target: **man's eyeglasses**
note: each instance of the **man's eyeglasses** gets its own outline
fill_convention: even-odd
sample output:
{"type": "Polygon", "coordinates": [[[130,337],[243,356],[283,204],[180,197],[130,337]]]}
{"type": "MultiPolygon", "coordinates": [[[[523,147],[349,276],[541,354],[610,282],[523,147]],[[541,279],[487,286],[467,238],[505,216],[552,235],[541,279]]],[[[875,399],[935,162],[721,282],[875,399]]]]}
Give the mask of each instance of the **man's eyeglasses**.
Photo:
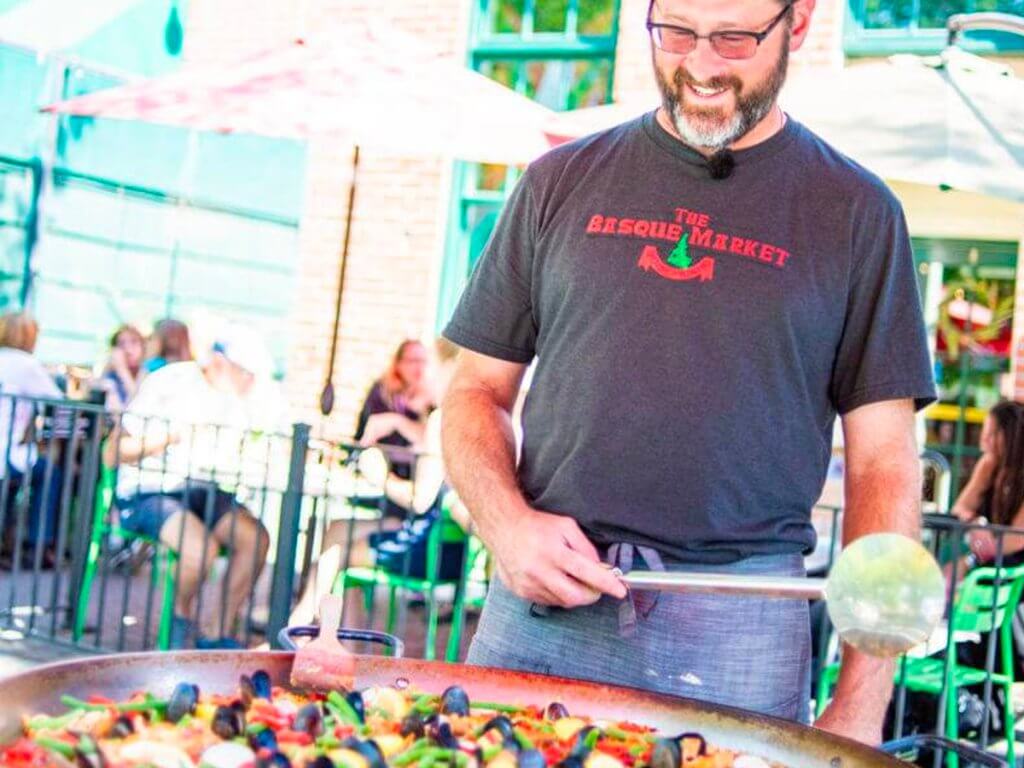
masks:
{"type": "Polygon", "coordinates": [[[654,43],[658,48],[668,53],[679,55],[689,54],[695,49],[699,40],[706,39],[718,55],[727,59],[749,59],[755,55],[759,46],[785,17],[792,7],[793,2],[787,2],[782,11],[760,32],[736,30],[722,30],[713,32],[707,35],[700,35],[692,29],[670,24],[651,22],[651,15],[654,5],[654,0],[650,1],[646,25],[654,43]]]}

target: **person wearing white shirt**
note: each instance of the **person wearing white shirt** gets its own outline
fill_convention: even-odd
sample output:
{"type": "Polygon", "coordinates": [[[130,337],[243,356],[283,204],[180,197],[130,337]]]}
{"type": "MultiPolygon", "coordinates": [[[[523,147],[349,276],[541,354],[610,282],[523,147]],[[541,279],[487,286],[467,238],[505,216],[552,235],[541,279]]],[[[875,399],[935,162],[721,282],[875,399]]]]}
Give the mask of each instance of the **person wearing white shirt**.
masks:
{"type": "MultiPolygon", "coordinates": [[[[233,482],[240,476],[243,449],[250,434],[278,428],[276,399],[262,395],[265,391],[260,374],[267,368],[261,342],[247,330],[235,327],[223,330],[198,361],[172,363],[145,377],[122,419],[118,440],[109,440],[105,457],[108,466],[118,465],[117,502],[123,528],[157,539],[179,554],[171,644],[175,647],[184,647],[196,629],[191,619],[206,570],[213,564],[222,546],[230,549],[227,592],[223,616],[198,617],[204,626],[222,628],[228,635],[265,562],[269,543],[268,532],[236,497],[233,482]]],[[[238,647],[230,637],[197,637],[197,647],[238,647]]]]}
{"type": "Polygon", "coordinates": [[[38,324],[26,313],[9,313],[0,317],[0,480],[8,475],[7,510],[5,532],[9,537],[16,528],[16,490],[29,478],[30,486],[24,544],[33,548],[40,545],[51,546],[55,538],[61,485],[60,466],[49,468],[46,456],[39,456],[29,428],[40,407],[36,398],[61,399],[62,394],[44,367],[33,355],[38,335],[38,324]]]}

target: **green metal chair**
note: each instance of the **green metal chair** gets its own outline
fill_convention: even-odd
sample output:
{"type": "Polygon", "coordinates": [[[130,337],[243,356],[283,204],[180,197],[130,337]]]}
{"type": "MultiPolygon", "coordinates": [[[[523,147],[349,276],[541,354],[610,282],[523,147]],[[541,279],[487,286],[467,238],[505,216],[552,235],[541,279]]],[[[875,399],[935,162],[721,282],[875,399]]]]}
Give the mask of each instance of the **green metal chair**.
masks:
{"type": "Polygon", "coordinates": [[[426,559],[426,577],[411,576],[380,567],[352,566],[339,572],[332,587],[332,593],[343,596],[349,588],[362,588],[367,615],[372,616],[375,589],[384,586],[388,591],[388,606],[385,631],[391,635],[395,632],[399,591],[425,594],[427,609],[427,627],[424,656],[428,660],[435,660],[440,607],[437,591],[444,587],[454,587],[453,619],[445,654],[446,661],[455,661],[458,655],[464,623],[466,581],[485,549],[477,537],[468,535],[451,517],[449,505],[444,503],[439,518],[432,526],[428,535],[426,559]],[[466,551],[462,572],[457,580],[445,580],[438,577],[443,544],[465,543],[466,551]]]}
{"type": "Polygon", "coordinates": [[[124,529],[111,521],[116,480],[116,471],[101,464],[101,472],[96,491],[90,537],[72,630],[73,641],[78,642],[84,634],[92,588],[105,541],[109,537],[116,537],[128,541],[139,541],[152,546],[154,552],[151,570],[152,587],[160,593],[160,612],[157,635],[157,648],[164,651],[170,649],[177,553],[158,540],[124,529]]]}
{"type": "MultiPolygon", "coordinates": [[[[969,572],[959,586],[950,619],[952,626],[951,645],[945,650],[951,660],[948,669],[944,657],[904,658],[898,663],[895,681],[897,685],[905,684],[908,690],[940,696],[946,690],[945,736],[956,741],[959,735],[957,692],[961,687],[983,684],[988,676],[986,670],[957,663],[957,633],[983,633],[998,632],[1000,656],[991,675],[992,683],[1003,687],[1005,699],[1004,716],[1007,741],[1007,757],[1010,765],[1016,765],[1012,689],[1014,681],[1012,619],[1024,589],[1024,565],[1013,568],[1004,568],[998,588],[996,584],[997,568],[981,567],[969,572]]],[[[827,665],[818,681],[817,712],[822,713],[838,677],[840,664],[827,665]]]]}

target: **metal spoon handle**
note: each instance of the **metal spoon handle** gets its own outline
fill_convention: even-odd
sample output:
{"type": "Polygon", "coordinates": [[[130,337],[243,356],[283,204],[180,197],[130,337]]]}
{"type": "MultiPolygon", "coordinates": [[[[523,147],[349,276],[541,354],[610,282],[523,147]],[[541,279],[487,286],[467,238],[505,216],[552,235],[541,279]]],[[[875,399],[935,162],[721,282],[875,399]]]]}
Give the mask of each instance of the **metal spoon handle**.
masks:
{"type": "Polygon", "coordinates": [[[768,597],[796,599],[821,599],[825,597],[827,579],[691,572],[632,571],[619,577],[632,589],[677,592],[693,592],[740,595],[758,595],[768,597]]]}

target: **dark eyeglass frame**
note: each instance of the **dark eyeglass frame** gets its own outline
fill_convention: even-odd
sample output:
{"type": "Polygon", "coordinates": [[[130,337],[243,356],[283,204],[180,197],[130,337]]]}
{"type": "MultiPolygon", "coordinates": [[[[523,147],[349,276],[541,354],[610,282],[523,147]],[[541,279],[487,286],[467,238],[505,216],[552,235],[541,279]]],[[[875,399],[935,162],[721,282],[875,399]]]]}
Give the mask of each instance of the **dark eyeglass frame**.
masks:
{"type": "Polygon", "coordinates": [[[656,46],[661,50],[674,55],[685,55],[695,50],[699,40],[706,39],[718,55],[728,59],[738,60],[754,58],[760,45],[787,15],[793,6],[794,2],[787,2],[781,12],[760,32],[745,30],[718,30],[705,35],[698,35],[696,30],[672,24],[653,22],[651,16],[656,0],[650,0],[647,16],[646,27],[656,46]],[[661,45],[661,31],[666,29],[673,31],[691,39],[692,43],[690,48],[684,52],[677,52],[664,49],[661,45]],[[719,48],[718,41],[730,38],[740,37],[755,42],[751,54],[744,56],[729,55],[722,51],[729,51],[726,47],[719,48]]]}

